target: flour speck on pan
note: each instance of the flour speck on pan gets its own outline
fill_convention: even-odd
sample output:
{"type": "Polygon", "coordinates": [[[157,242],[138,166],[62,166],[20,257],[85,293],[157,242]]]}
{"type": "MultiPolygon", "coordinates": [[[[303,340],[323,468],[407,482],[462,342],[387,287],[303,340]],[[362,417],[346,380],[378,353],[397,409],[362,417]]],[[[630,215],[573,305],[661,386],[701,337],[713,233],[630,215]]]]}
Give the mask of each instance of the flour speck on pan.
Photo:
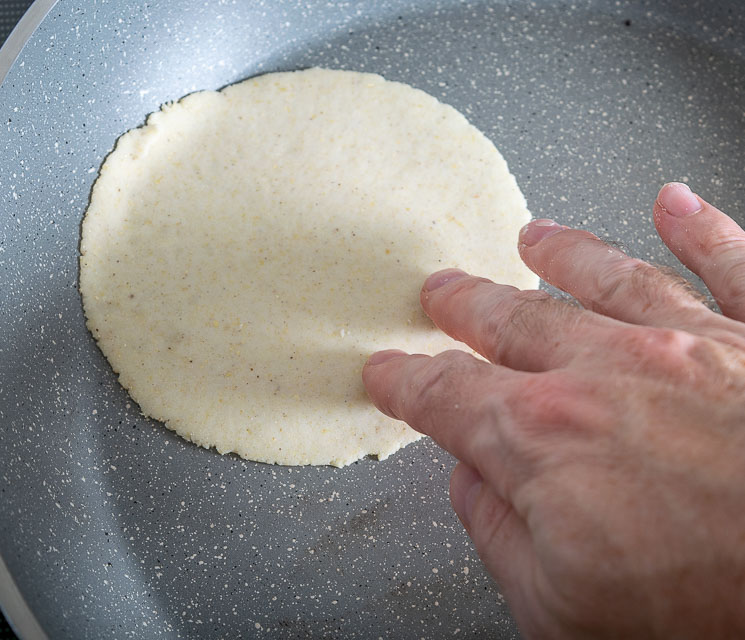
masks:
{"type": "Polygon", "coordinates": [[[215,91],[195,93],[149,116],[146,125],[123,135],[101,168],[82,227],[80,285],[89,328],[120,379],[142,411],[199,445],[269,463],[346,465],[369,453],[383,458],[420,437],[413,430],[376,412],[367,399],[359,376],[366,357],[375,350],[395,346],[414,352],[434,353],[459,346],[434,328],[419,307],[419,286],[431,271],[454,266],[523,288],[536,287],[537,279],[521,262],[516,249],[518,229],[530,218],[522,195],[498,150],[456,110],[409,86],[364,73],[315,69],[264,75],[215,91]]]}

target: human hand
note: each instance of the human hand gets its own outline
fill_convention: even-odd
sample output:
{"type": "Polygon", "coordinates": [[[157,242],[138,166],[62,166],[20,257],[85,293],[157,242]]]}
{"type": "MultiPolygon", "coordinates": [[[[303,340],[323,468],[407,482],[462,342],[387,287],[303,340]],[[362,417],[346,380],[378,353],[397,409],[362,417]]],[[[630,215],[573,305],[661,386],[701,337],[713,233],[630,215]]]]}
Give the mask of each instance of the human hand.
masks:
{"type": "Polygon", "coordinates": [[[576,297],[584,310],[554,299],[544,292],[519,290],[454,270],[435,272],[423,286],[420,303],[438,327],[491,360],[490,364],[455,349],[433,357],[389,351],[374,353],[363,370],[363,381],[377,408],[429,435],[458,458],[450,484],[451,502],[488,570],[496,578],[524,635],[529,638],[745,638],[745,323],[745,234],[732,220],[678,183],[663,186],[654,207],[654,220],[662,240],[685,265],[701,276],[726,316],[711,311],[677,279],[602,242],[591,233],[534,220],[521,231],[519,249],[524,262],[546,281],[576,297]]]}

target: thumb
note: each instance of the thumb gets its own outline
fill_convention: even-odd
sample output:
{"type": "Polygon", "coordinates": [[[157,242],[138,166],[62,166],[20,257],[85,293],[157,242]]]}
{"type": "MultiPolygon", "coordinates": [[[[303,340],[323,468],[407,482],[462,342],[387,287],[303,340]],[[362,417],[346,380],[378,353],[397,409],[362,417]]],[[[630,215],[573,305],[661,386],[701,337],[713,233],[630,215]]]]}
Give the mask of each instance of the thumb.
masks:
{"type": "Polygon", "coordinates": [[[458,462],[452,473],[450,483],[450,496],[453,509],[470,536],[474,507],[483,487],[483,481],[480,474],[464,463],[458,462]]]}
{"type": "Polygon", "coordinates": [[[525,523],[509,502],[502,498],[484,481],[479,473],[462,462],[458,462],[451,475],[450,496],[454,510],[474,543],[477,552],[488,571],[497,582],[523,632],[532,627],[536,616],[536,596],[533,585],[536,561],[529,531],[525,523]]]}

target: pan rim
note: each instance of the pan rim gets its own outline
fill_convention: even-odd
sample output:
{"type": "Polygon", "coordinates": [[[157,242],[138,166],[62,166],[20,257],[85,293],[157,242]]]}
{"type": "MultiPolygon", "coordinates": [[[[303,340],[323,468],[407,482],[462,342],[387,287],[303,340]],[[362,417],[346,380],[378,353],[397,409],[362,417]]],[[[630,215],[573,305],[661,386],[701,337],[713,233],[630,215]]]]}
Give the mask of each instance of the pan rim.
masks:
{"type": "Polygon", "coordinates": [[[9,624],[18,637],[24,640],[47,640],[47,636],[17,587],[1,555],[0,556],[0,608],[9,624]]]}
{"type": "Polygon", "coordinates": [[[14,28],[0,49],[0,86],[4,81],[25,45],[51,9],[56,4],[58,0],[35,0],[14,28]]]}
{"type": "MultiPolygon", "coordinates": [[[[47,636],[22,595],[0,553],[0,608],[11,627],[17,635],[25,640],[46,640],[47,636]]],[[[3,45],[0,49],[0,87],[3,84],[10,70],[28,41],[51,9],[58,0],[35,0],[17,24],[3,45]]]]}

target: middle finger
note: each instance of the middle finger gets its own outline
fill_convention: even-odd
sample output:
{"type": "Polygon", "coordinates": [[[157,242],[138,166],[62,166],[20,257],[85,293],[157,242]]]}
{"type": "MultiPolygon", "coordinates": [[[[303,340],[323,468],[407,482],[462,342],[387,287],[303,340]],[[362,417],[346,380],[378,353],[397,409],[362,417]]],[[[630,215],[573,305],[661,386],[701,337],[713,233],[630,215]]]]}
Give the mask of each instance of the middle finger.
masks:
{"type": "Polygon", "coordinates": [[[671,328],[687,328],[714,314],[691,291],[686,281],[666,274],[646,262],[632,258],[616,248],[610,246],[589,232],[569,229],[546,219],[529,223],[521,232],[519,248],[521,256],[528,267],[547,282],[572,295],[586,308],[628,323],[671,328]]]}
{"type": "Polygon", "coordinates": [[[439,328],[455,339],[464,342],[492,362],[522,371],[537,372],[564,367],[581,354],[601,350],[608,345],[608,330],[623,326],[612,319],[583,310],[553,298],[547,292],[531,290],[522,291],[510,286],[497,284],[485,278],[474,277],[454,268],[434,273],[426,280],[421,292],[421,303],[425,311],[439,328]]]}

